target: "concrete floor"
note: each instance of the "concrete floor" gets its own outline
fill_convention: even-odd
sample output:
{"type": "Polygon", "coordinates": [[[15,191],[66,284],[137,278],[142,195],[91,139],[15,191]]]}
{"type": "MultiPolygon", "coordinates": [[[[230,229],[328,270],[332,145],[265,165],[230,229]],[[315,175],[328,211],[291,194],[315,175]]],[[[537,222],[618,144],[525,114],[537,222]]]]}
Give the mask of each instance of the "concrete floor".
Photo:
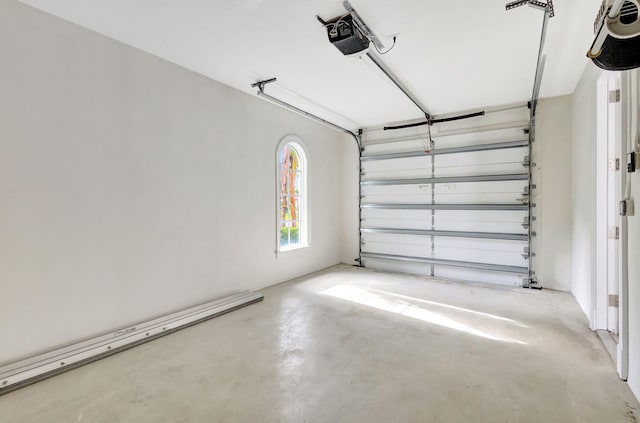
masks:
{"type": "Polygon", "coordinates": [[[638,404],[625,383],[618,380],[612,361],[595,333],[587,329],[587,321],[568,293],[470,285],[433,281],[418,277],[386,274],[339,266],[263,290],[265,301],[0,397],[0,422],[44,422],[382,422],[637,422],[638,404]]]}

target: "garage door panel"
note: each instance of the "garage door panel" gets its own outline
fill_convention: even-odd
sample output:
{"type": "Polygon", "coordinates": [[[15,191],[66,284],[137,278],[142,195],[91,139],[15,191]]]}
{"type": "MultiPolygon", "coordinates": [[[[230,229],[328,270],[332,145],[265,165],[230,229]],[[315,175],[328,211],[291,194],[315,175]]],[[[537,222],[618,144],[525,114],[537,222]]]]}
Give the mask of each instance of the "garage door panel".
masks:
{"type": "Polygon", "coordinates": [[[373,196],[387,196],[391,198],[405,195],[422,197],[422,201],[431,200],[431,194],[432,188],[431,184],[408,184],[406,185],[366,185],[362,187],[362,194],[368,197],[373,196]]]}
{"type": "Polygon", "coordinates": [[[363,162],[362,170],[364,176],[368,179],[390,179],[401,178],[424,177],[430,177],[432,168],[431,157],[425,156],[421,157],[416,157],[376,161],[371,161],[363,162]]]}
{"type": "Polygon", "coordinates": [[[495,284],[507,286],[522,286],[522,278],[526,275],[513,274],[509,274],[501,272],[495,272],[482,270],[445,266],[434,266],[434,275],[435,277],[459,280],[464,280],[485,283],[495,284]]]}
{"type": "MultiPolygon", "coordinates": [[[[486,151],[472,152],[453,155],[445,155],[433,156],[433,164],[436,177],[445,176],[485,175],[515,173],[520,173],[526,170],[522,165],[527,153],[526,148],[519,148],[494,151],[486,151]]],[[[391,179],[428,177],[432,176],[432,157],[427,156],[374,161],[364,161],[362,168],[365,179],[391,179]]]]}
{"type": "Polygon", "coordinates": [[[430,256],[431,246],[424,246],[409,244],[394,244],[383,242],[365,242],[366,250],[367,252],[372,253],[397,256],[401,256],[422,258],[426,258],[430,256]]]}
{"type": "Polygon", "coordinates": [[[488,144],[505,141],[522,140],[527,140],[526,134],[521,129],[509,128],[483,132],[472,132],[455,135],[451,135],[444,137],[440,137],[438,133],[434,133],[433,136],[435,143],[435,148],[453,147],[457,147],[484,144],[488,144]]]}
{"type": "Polygon", "coordinates": [[[405,273],[410,274],[426,276],[430,275],[432,266],[424,263],[408,263],[389,260],[370,259],[368,258],[364,260],[365,267],[376,270],[391,272],[405,273]]]}
{"type": "Polygon", "coordinates": [[[386,154],[410,152],[423,152],[429,149],[429,142],[425,135],[404,140],[400,140],[392,142],[383,143],[379,144],[367,145],[364,150],[364,156],[372,156],[386,154]]]}
{"type": "MultiPolygon", "coordinates": [[[[523,197],[523,192],[462,192],[451,190],[453,191],[437,193],[434,198],[435,204],[522,204],[522,201],[518,201],[523,197]]],[[[373,202],[384,201],[384,197],[374,197],[370,199],[373,202]]],[[[419,199],[420,197],[414,196],[409,198],[419,199]]]]}
{"type": "Polygon", "coordinates": [[[435,156],[435,177],[452,176],[488,175],[499,174],[520,173],[527,170],[521,165],[525,158],[527,152],[520,148],[516,149],[501,150],[496,152],[492,151],[488,151],[458,154],[455,155],[435,156]]]}
{"type": "MultiPolygon", "coordinates": [[[[423,221],[431,218],[431,210],[398,210],[376,209],[364,209],[362,213],[362,217],[367,220],[379,219],[400,220],[407,220],[418,219],[423,221]]],[[[367,226],[375,226],[373,225],[364,225],[367,226]]]]}
{"type": "Polygon", "coordinates": [[[524,275],[475,269],[469,269],[457,267],[437,265],[433,266],[425,263],[408,263],[388,260],[370,259],[365,259],[364,262],[366,267],[371,269],[383,271],[403,273],[426,276],[431,276],[431,271],[433,267],[434,272],[433,276],[440,278],[466,281],[470,281],[508,286],[521,286],[524,275]]]}
{"type": "MultiPolygon", "coordinates": [[[[435,204],[483,204],[506,203],[514,204],[520,203],[528,185],[528,181],[506,181],[502,182],[488,182],[480,183],[476,182],[464,183],[434,184],[433,188],[435,204]]],[[[363,203],[432,203],[432,184],[413,184],[411,185],[366,185],[362,186],[363,203]]]]}
{"type": "Polygon", "coordinates": [[[522,180],[520,181],[481,182],[453,183],[435,184],[434,189],[435,195],[449,194],[453,193],[462,194],[472,194],[480,196],[495,193],[500,193],[520,195],[524,192],[528,184],[526,180],[522,180]]]}
{"type": "Polygon", "coordinates": [[[396,245],[410,245],[419,247],[423,249],[431,248],[431,242],[430,237],[424,236],[419,236],[400,234],[392,234],[370,233],[363,233],[362,237],[364,244],[368,245],[372,243],[380,243],[387,244],[391,246],[396,245]]]}
{"type": "Polygon", "coordinates": [[[394,203],[398,204],[405,203],[413,204],[430,203],[432,198],[430,185],[421,187],[417,185],[404,185],[400,186],[362,186],[363,203],[394,203]]]}
{"type": "Polygon", "coordinates": [[[527,229],[523,226],[524,220],[501,220],[503,221],[490,220],[474,216],[470,212],[468,220],[451,220],[446,217],[441,217],[441,214],[436,215],[433,226],[436,230],[453,231],[459,231],[501,233],[527,234],[527,229]]]}
{"type": "Polygon", "coordinates": [[[431,252],[431,244],[425,240],[422,242],[418,239],[401,239],[392,240],[381,238],[373,238],[365,236],[364,238],[363,245],[367,252],[374,253],[392,255],[414,257],[429,257],[431,252]]]}
{"type": "Polygon", "coordinates": [[[435,173],[436,177],[462,176],[481,175],[492,175],[501,174],[520,173],[524,170],[520,163],[492,163],[494,164],[474,165],[465,165],[459,164],[448,166],[435,167],[435,173]]]}
{"type": "Polygon", "coordinates": [[[448,237],[436,237],[434,241],[437,249],[446,248],[451,248],[488,249],[500,251],[523,253],[523,248],[528,244],[523,241],[493,239],[495,240],[481,239],[458,238],[448,237]]]}
{"type": "Polygon", "coordinates": [[[457,261],[462,261],[478,263],[485,263],[501,265],[527,267],[527,260],[522,257],[523,252],[522,248],[519,252],[512,251],[494,250],[490,248],[484,249],[456,248],[437,248],[433,258],[457,261]]]}
{"type": "Polygon", "coordinates": [[[489,233],[498,233],[519,234],[526,235],[527,231],[523,228],[522,223],[490,222],[473,221],[473,220],[462,222],[451,222],[436,220],[433,226],[435,230],[448,231],[476,232],[480,233],[484,232],[489,233]]]}
{"type": "Polygon", "coordinates": [[[504,240],[482,239],[452,238],[448,237],[435,237],[434,242],[435,258],[459,261],[467,261],[477,263],[501,264],[511,266],[526,266],[526,259],[522,258],[527,242],[504,240]]]}
{"type": "Polygon", "coordinates": [[[526,181],[503,181],[505,182],[465,183],[441,184],[435,185],[434,190],[434,202],[437,204],[483,204],[522,203],[521,200],[528,184],[526,181]]]}
{"type": "Polygon", "coordinates": [[[416,219],[403,219],[399,220],[395,219],[383,219],[367,218],[363,220],[363,227],[368,228],[380,228],[403,229],[408,229],[427,230],[431,229],[431,225],[430,221],[428,222],[426,218],[416,219]]]}
{"type": "Polygon", "coordinates": [[[481,166],[493,164],[508,163],[515,163],[522,167],[522,161],[527,154],[527,148],[523,147],[515,148],[497,150],[466,152],[453,155],[437,155],[433,157],[436,165],[436,170],[441,167],[449,167],[458,165],[462,166],[473,165],[477,165],[481,166]]]}
{"type": "Polygon", "coordinates": [[[477,210],[435,210],[434,213],[437,221],[466,222],[466,221],[489,222],[512,222],[521,223],[528,216],[526,211],[477,210]]]}
{"type": "Polygon", "coordinates": [[[453,225],[464,225],[470,222],[475,224],[475,230],[490,232],[496,231],[486,229],[484,225],[506,225],[510,227],[515,223],[516,226],[514,231],[508,230],[502,232],[527,232],[523,229],[522,225],[528,217],[527,213],[523,211],[479,210],[435,210],[434,214],[436,225],[442,224],[453,225]]]}
{"type": "Polygon", "coordinates": [[[364,209],[362,213],[362,226],[368,228],[390,228],[419,229],[423,230],[432,229],[450,231],[491,232],[520,233],[527,234],[526,229],[523,225],[527,218],[527,212],[470,210],[397,210],[375,209],[364,209]],[[432,227],[432,212],[434,217],[434,223],[432,227]]]}

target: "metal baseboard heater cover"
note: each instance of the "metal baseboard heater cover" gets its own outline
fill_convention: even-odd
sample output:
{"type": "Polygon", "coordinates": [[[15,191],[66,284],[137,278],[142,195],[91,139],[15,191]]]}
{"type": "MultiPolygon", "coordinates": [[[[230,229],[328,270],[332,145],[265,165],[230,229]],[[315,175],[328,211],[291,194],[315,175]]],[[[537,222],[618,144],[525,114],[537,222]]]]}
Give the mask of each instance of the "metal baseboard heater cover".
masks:
{"type": "Polygon", "coordinates": [[[0,367],[0,395],[4,394],[55,375],[114,354],[176,331],[263,300],[263,295],[255,292],[244,291],[239,293],[148,321],[116,330],[109,333],[0,367]]]}

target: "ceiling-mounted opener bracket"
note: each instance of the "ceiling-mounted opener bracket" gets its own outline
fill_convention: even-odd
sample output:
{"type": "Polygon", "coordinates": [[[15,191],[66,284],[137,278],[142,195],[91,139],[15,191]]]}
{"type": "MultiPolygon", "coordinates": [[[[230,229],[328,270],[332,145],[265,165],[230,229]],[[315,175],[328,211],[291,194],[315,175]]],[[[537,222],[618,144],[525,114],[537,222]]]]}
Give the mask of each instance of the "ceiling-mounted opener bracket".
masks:
{"type": "Polygon", "coordinates": [[[361,57],[365,54],[391,81],[426,116],[430,115],[425,107],[408,89],[404,84],[384,62],[381,57],[367,50],[372,42],[380,54],[387,54],[380,51],[384,46],[380,40],[353,7],[348,0],[344,0],[343,5],[349,14],[326,21],[317,15],[316,16],[317,20],[327,29],[328,39],[339,51],[346,56],[354,56],[361,57]]]}
{"type": "Polygon", "coordinates": [[[377,36],[365,22],[348,0],[343,1],[343,6],[349,13],[365,36],[371,40],[375,46],[379,51],[384,50],[385,46],[377,36]]]}
{"type": "Polygon", "coordinates": [[[264,94],[264,86],[267,84],[272,83],[277,81],[277,78],[270,78],[270,79],[259,81],[255,83],[251,84],[251,87],[256,88],[256,86],[259,90],[259,94],[264,94]]]}
{"type": "Polygon", "coordinates": [[[535,0],[515,0],[517,1],[512,1],[506,4],[506,11],[510,10],[526,5],[541,10],[546,11],[548,10],[550,18],[555,16],[554,6],[552,0],[547,0],[546,2],[535,0]]]}

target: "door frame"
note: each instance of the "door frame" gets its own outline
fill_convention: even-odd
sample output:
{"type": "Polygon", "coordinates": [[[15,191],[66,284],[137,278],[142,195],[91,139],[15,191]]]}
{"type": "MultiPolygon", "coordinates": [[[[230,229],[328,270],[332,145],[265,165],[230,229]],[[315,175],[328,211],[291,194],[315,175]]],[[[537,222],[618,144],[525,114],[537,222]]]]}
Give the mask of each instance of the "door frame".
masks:
{"type": "MultiPolygon", "coordinates": [[[[626,137],[627,91],[628,83],[626,74],[617,72],[603,72],[597,82],[596,110],[597,138],[595,155],[596,175],[595,264],[594,298],[592,312],[591,327],[595,330],[609,330],[609,281],[610,275],[609,252],[612,245],[608,237],[609,221],[611,206],[617,208],[617,204],[612,205],[609,199],[609,135],[610,131],[609,106],[609,90],[618,86],[622,95],[616,111],[615,127],[616,141],[615,150],[620,160],[620,170],[614,173],[618,179],[612,188],[617,191],[615,197],[623,199],[627,175],[624,168],[627,146],[626,137]]],[[[617,314],[618,336],[616,359],[617,372],[621,379],[626,380],[628,372],[628,313],[627,218],[618,216],[616,223],[619,228],[619,237],[614,245],[617,250],[616,270],[613,274],[617,277],[617,292],[619,301],[617,314]]]]}

